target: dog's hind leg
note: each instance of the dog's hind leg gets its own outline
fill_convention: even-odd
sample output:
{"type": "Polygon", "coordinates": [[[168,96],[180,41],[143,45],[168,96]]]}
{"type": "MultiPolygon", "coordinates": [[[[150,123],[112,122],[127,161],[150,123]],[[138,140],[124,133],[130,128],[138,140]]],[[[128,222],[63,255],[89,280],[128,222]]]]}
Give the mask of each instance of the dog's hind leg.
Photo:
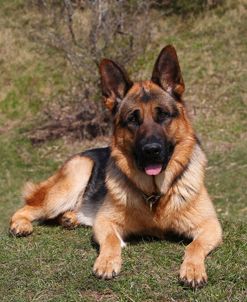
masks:
{"type": "Polygon", "coordinates": [[[38,184],[27,183],[26,187],[24,189],[24,198],[26,205],[15,213],[12,217],[10,223],[10,233],[16,236],[26,236],[33,232],[32,221],[37,220],[43,220],[52,219],[65,212],[76,210],[78,204],[82,199],[86,187],[90,178],[94,163],[90,158],[78,155],[76,155],[65,163],[57,173],[45,181],[38,184]]]}
{"type": "Polygon", "coordinates": [[[62,226],[67,229],[73,229],[77,228],[80,224],[79,220],[78,219],[76,211],[70,210],[72,211],[68,211],[60,215],[59,215],[58,219],[58,223],[62,226]]]}

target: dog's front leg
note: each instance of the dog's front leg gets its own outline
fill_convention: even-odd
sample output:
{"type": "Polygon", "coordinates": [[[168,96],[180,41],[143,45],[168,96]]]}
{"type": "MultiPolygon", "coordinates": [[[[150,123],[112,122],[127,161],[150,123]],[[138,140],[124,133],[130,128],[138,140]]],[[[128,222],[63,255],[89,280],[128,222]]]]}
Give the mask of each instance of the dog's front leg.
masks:
{"type": "Polygon", "coordinates": [[[198,288],[203,286],[207,281],[207,276],[204,261],[206,256],[222,242],[222,230],[217,218],[212,218],[202,223],[196,231],[195,229],[195,234],[194,239],[186,248],[183,262],[180,269],[180,281],[184,284],[193,288],[198,288]]]}
{"type": "Polygon", "coordinates": [[[100,252],[98,257],[95,262],[93,269],[94,274],[99,278],[106,279],[110,279],[114,277],[119,274],[121,267],[121,238],[117,230],[118,226],[116,225],[107,218],[102,216],[96,218],[94,226],[94,235],[96,240],[100,246],[100,252]]]}

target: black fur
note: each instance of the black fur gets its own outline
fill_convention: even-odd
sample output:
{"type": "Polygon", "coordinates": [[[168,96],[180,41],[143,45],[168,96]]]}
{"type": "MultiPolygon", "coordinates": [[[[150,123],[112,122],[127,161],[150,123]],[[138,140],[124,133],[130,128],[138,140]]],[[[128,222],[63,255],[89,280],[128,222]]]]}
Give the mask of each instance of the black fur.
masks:
{"type": "Polygon", "coordinates": [[[101,148],[91,149],[81,153],[80,156],[87,157],[93,160],[94,161],[94,165],[92,173],[87,186],[83,197],[84,202],[85,204],[88,200],[91,203],[95,203],[93,204],[98,205],[101,200],[103,199],[106,194],[107,191],[105,183],[106,169],[107,164],[111,153],[110,147],[103,147],[105,148],[101,148]]]}

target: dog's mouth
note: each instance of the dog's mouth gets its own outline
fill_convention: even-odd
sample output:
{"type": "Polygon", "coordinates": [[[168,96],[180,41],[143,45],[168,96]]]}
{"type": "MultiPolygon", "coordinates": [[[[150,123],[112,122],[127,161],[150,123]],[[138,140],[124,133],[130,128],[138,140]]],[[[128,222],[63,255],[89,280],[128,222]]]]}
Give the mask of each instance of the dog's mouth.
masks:
{"type": "Polygon", "coordinates": [[[154,164],[150,165],[147,165],[144,169],[145,173],[150,176],[154,176],[160,174],[162,170],[163,167],[162,164],[154,164]]]}
{"type": "Polygon", "coordinates": [[[174,149],[172,144],[171,143],[167,143],[162,145],[162,148],[157,155],[155,152],[151,153],[150,154],[146,152],[146,155],[143,151],[143,147],[141,146],[137,146],[133,151],[135,161],[137,168],[147,175],[150,176],[156,176],[160,174],[163,170],[165,170],[168,163],[172,155],[174,149]]]}

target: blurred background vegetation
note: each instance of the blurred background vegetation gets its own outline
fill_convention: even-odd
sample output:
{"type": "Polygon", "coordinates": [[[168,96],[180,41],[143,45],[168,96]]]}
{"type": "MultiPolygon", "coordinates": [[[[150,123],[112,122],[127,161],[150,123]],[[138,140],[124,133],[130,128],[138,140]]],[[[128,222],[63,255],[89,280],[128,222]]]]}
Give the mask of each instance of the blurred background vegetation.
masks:
{"type": "Polygon", "coordinates": [[[158,50],[159,36],[168,25],[165,21],[168,16],[177,15],[184,20],[219,6],[222,1],[218,0],[201,0],[197,1],[181,0],[173,1],[169,0],[161,1],[148,0],[132,1],[98,0],[93,1],[75,0],[53,1],[45,0],[34,0],[30,1],[2,1],[3,13],[10,15],[2,20],[2,45],[3,49],[2,64],[4,70],[2,99],[1,108],[5,115],[13,118],[17,115],[23,115],[26,121],[25,110],[40,114],[34,118],[35,127],[28,133],[33,143],[37,143],[67,135],[81,139],[86,138],[91,139],[101,135],[109,134],[109,117],[99,101],[100,97],[99,87],[98,64],[103,57],[109,57],[128,66],[132,75],[142,77],[142,73],[147,69],[145,63],[151,63],[146,57],[154,54],[158,50]]]}
{"type": "Polygon", "coordinates": [[[0,221],[0,301],[175,301],[246,301],[247,210],[246,191],[247,167],[247,59],[247,0],[164,0],[158,1],[88,0],[0,0],[0,193],[0,210],[2,214],[0,221]],[[38,224],[33,235],[21,240],[8,237],[8,220],[14,210],[21,205],[21,188],[26,180],[40,181],[51,174],[69,156],[84,149],[108,144],[111,130],[110,117],[102,105],[98,71],[98,65],[103,56],[115,60],[125,66],[133,80],[150,79],[154,62],[162,48],[168,44],[173,44],[177,50],[186,87],[185,98],[194,125],[199,135],[209,160],[206,181],[224,229],[224,244],[207,260],[209,283],[203,290],[194,292],[185,290],[177,285],[177,273],[184,250],[183,244],[143,240],[124,249],[124,269],[119,278],[111,282],[100,282],[91,276],[91,268],[97,253],[90,240],[91,230],[84,228],[69,232],[57,226],[49,227],[38,224]]]}

